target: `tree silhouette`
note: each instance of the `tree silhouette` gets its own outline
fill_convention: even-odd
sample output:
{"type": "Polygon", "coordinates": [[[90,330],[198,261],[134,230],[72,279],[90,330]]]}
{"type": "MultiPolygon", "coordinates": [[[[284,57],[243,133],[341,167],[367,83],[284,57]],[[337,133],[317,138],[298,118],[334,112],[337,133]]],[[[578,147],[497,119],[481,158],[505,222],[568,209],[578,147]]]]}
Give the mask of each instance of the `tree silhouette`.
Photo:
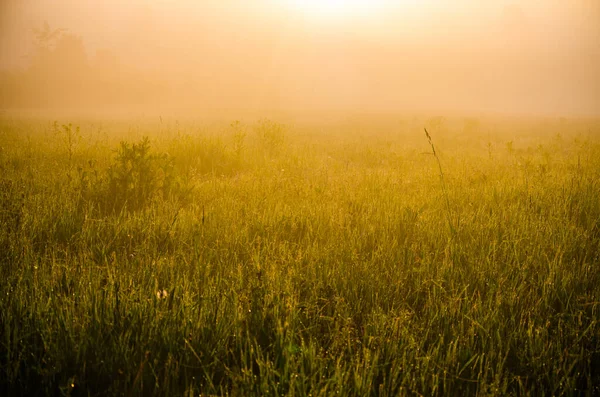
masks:
{"type": "Polygon", "coordinates": [[[60,105],[76,103],[82,99],[85,94],[84,90],[89,78],[89,67],[85,47],[81,38],[73,34],[67,33],[67,29],[62,28],[52,29],[48,22],[44,22],[42,28],[33,29],[35,37],[35,52],[31,57],[31,63],[25,74],[23,81],[26,97],[35,98],[33,105],[60,105]]]}
{"type": "Polygon", "coordinates": [[[36,41],[35,42],[37,51],[44,50],[50,50],[55,42],[68,30],[63,28],[51,29],[47,21],[44,21],[42,28],[33,28],[34,33],[36,41]]]}

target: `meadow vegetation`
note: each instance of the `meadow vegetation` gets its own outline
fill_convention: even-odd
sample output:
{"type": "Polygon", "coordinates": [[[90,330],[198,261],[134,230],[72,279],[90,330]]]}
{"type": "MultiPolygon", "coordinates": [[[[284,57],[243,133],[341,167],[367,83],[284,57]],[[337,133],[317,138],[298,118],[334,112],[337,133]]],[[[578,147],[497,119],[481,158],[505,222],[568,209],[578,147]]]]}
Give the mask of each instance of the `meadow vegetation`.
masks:
{"type": "Polygon", "coordinates": [[[0,123],[0,395],[288,395],[292,396],[503,395],[599,395],[600,375],[600,123],[575,120],[482,120],[406,118],[386,121],[364,120],[317,124],[284,123],[268,120],[219,124],[161,119],[129,121],[51,120],[27,119],[3,116],[0,123]]]}

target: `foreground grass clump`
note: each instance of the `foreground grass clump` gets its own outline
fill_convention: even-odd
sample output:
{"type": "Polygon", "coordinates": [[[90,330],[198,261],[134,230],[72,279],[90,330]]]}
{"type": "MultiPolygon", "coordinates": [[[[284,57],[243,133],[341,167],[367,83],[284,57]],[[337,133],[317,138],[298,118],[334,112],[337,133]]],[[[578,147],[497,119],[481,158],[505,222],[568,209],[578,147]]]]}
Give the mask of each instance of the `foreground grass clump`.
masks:
{"type": "Polygon", "coordinates": [[[469,129],[453,120],[429,129],[437,151],[434,159],[422,129],[424,120],[398,123],[333,125],[318,133],[310,126],[293,128],[269,121],[207,129],[175,123],[100,126],[91,122],[63,128],[48,121],[2,120],[0,127],[0,395],[68,394],[197,395],[592,395],[600,393],[600,148],[597,124],[572,122],[493,122],[469,129]],[[56,137],[55,130],[77,133],[77,146],[56,137]],[[438,175],[443,168],[443,189],[438,175]]]}

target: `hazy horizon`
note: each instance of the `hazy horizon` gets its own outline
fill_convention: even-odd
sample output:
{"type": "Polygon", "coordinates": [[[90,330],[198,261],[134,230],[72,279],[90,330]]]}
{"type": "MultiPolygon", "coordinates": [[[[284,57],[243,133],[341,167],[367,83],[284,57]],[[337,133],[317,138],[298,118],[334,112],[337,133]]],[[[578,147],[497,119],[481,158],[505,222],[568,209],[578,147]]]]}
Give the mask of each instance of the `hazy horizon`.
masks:
{"type": "Polygon", "coordinates": [[[560,1],[491,1],[484,4],[470,0],[453,1],[433,0],[420,1],[328,2],[262,0],[249,3],[238,1],[181,1],[171,4],[166,1],[83,1],[5,0],[0,7],[0,69],[7,75],[2,82],[11,87],[0,105],[5,108],[69,109],[74,108],[166,108],[192,112],[202,109],[259,113],[276,110],[305,113],[361,112],[368,113],[405,113],[414,112],[554,115],[559,116],[600,116],[600,3],[590,0],[560,1]],[[69,61],[67,49],[59,66],[67,71],[62,82],[48,85],[58,73],[47,67],[36,75],[31,69],[36,55],[33,28],[41,29],[46,21],[51,29],[63,28],[83,42],[85,56],[69,61]],[[81,82],[73,86],[71,80],[78,74],[81,82]],[[47,99],[40,102],[30,99],[38,95],[47,99]]]}

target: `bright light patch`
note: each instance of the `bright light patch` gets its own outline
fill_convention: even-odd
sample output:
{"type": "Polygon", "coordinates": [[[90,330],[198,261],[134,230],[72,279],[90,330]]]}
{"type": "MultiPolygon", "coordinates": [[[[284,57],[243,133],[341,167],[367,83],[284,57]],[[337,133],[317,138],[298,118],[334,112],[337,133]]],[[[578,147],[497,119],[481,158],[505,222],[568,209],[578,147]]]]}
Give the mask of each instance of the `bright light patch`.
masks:
{"type": "Polygon", "coordinates": [[[293,8],[310,16],[318,17],[337,18],[350,17],[365,16],[381,10],[390,5],[390,0],[287,0],[293,8]]]}

